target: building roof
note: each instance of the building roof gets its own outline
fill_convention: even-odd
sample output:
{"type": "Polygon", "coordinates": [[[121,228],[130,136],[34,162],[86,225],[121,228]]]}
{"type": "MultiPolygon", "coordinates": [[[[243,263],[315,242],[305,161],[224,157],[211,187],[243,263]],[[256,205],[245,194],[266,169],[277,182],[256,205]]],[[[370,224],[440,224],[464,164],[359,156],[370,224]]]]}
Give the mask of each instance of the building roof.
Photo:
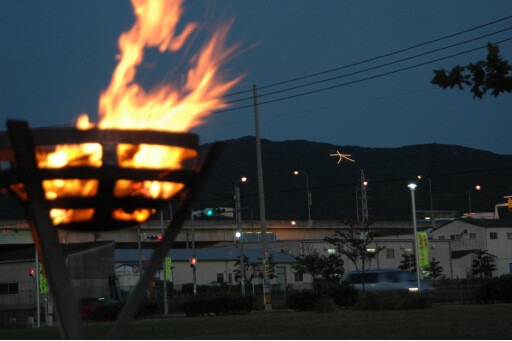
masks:
{"type": "MultiPolygon", "coordinates": [[[[34,245],[29,247],[24,247],[17,250],[0,254],[0,262],[25,261],[33,261],[35,258],[35,249],[34,245]]],[[[68,244],[61,244],[66,255],[92,249],[113,243],[115,241],[101,241],[97,242],[74,243],[68,244]]]]}
{"type": "Polygon", "coordinates": [[[507,220],[497,219],[499,220],[493,219],[464,219],[465,222],[482,227],[511,227],[512,229],[512,220],[507,220]]]}
{"type": "MultiPolygon", "coordinates": [[[[235,261],[239,259],[240,251],[238,248],[201,248],[196,250],[196,258],[198,262],[203,261],[235,261]]],[[[115,263],[137,263],[139,259],[138,253],[138,249],[115,249],[115,263]]],[[[192,256],[192,249],[172,249],[168,253],[168,257],[171,257],[172,261],[189,261],[192,256]]],[[[297,259],[291,255],[269,250],[269,256],[273,255],[273,263],[296,263],[297,259]]],[[[261,262],[262,254],[262,249],[260,248],[248,249],[244,248],[244,255],[249,258],[249,263],[254,263],[261,262]]],[[[141,249],[141,257],[142,261],[148,261],[153,253],[154,249],[141,249]]]]}
{"type": "Polygon", "coordinates": [[[439,230],[449,225],[454,222],[461,222],[481,227],[486,228],[512,228],[512,220],[492,219],[473,219],[469,218],[467,219],[458,219],[448,223],[436,228],[436,230],[439,230]]]}
{"type": "MultiPolygon", "coordinates": [[[[478,249],[470,249],[466,250],[456,250],[451,252],[452,258],[454,259],[458,259],[466,256],[473,253],[475,253],[480,250],[478,249]]],[[[493,257],[497,257],[487,252],[484,253],[488,254],[493,257]]]]}

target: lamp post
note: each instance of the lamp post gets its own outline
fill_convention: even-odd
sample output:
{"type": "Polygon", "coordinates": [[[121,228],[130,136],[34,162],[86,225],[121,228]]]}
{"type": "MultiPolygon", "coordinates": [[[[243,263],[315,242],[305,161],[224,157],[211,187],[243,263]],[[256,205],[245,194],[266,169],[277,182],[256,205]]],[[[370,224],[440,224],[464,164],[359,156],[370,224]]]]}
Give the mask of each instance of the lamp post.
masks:
{"type": "Polygon", "coordinates": [[[411,194],[412,209],[413,223],[413,237],[414,243],[416,270],[418,292],[420,291],[421,287],[419,268],[419,251],[417,239],[416,213],[415,200],[415,189],[417,185],[415,183],[411,183],[407,186],[410,188],[411,194]]]}
{"type": "Polygon", "coordinates": [[[243,177],[235,182],[235,209],[238,228],[237,234],[239,239],[240,251],[240,255],[241,277],[241,291],[242,295],[245,295],[245,267],[243,247],[244,243],[243,236],[242,222],[241,215],[240,194],[240,190],[239,183],[248,181],[246,177],[243,177]]]}
{"type": "Polygon", "coordinates": [[[472,213],[471,202],[471,196],[470,194],[472,189],[474,189],[478,191],[482,188],[481,187],[480,185],[476,185],[476,186],[469,189],[468,192],[469,209],[469,213],[471,214],[472,213]]]}
{"type": "MultiPolygon", "coordinates": [[[[431,220],[432,228],[435,228],[435,220],[433,208],[433,200],[432,191],[431,180],[429,176],[427,179],[429,183],[430,204],[431,212],[431,220]]],[[[423,176],[419,175],[418,175],[418,179],[421,180],[423,176]]]]}
{"type": "MultiPolygon", "coordinates": [[[[193,211],[193,209],[191,209],[191,218],[192,238],[192,259],[196,259],[195,238],[195,226],[194,217],[200,214],[199,211],[193,211]]],[[[196,296],[197,294],[197,290],[196,269],[196,264],[192,264],[193,276],[193,295],[196,296]]]]}
{"type": "MultiPolygon", "coordinates": [[[[309,182],[307,173],[304,171],[295,170],[293,173],[295,175],[304,174],[306,178],[307,199],[308,207],[308,224],[311,228],[312,225],[311,214],[310,212],[312,200],[311,199],[311,194],[309,190],[309,182]]],[[[304,240],[305,238],[305,226],[304,228],[304,240]]]]}

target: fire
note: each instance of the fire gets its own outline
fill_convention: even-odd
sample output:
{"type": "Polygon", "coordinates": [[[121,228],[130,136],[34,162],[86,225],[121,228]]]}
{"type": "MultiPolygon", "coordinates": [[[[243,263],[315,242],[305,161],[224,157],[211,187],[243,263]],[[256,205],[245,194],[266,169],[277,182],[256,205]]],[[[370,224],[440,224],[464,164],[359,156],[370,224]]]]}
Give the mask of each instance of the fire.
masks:
{"type": "MultiPolygon", "coordinates": [[[[117,64],[108,87],[100,96],[98,109],[100,120],[97,126],[91,123],[87,115],[83,114],[77,122],[77,128],[83,130],[95,128],[102,129],[127,129],[184,132],[201,123],[203,118],[213,111],[227,106],[221,97],[241,79],[224,80],[220,73],[222,62],[234,52],[236,46],[224,47],[231,23],[219,28],[205,45],[189,62],[190,68],[180,84],[160,84],[147,91],[135,81],[137,69],[143,61],[145,49],[157,48],[160,53],[174,53],[183,48],[193,33],[198,30],[198,23],[187,23],[180,33],[177,28],[183,11],[182,0],[132,0],[136,20],[131,29],[120,36],[118,43],[120,51],[117,64]]],[[[119,167],[154,169],[180,169],[182,160],[198,156],[196,151],[183,148],[153,145],[138,145],[120,144],[117,151],[119,167]]],[[[51,153],[41,148],[36,151],[39,168],[77,167],[81,166],[102,167],[102,150],[100,144],[58,145],[51,153]]],[[[115,184],[114,193],[115,197],[142,196],[150,198],[169,199],[183,188],[183,184],[155,181],[136,181],[120,179],[115,184]]],[[[93,196],[97,194],[98,181],[93,179],[59,179],[44,182],[43,186],[48,200],[73,196],[93,196]]],[[[94,213],[89,210],[69,210],[60,209],[49,212],[55,225],[91,219],[94,213]]],[[[113,213],[114,219],[144,221],[152,213],[150,209],[138,209],[132,212],[126,212],[121,209],[113,213]]],[[[18,192],[24,192],[18,187],[12,188],[18,192]]]]}

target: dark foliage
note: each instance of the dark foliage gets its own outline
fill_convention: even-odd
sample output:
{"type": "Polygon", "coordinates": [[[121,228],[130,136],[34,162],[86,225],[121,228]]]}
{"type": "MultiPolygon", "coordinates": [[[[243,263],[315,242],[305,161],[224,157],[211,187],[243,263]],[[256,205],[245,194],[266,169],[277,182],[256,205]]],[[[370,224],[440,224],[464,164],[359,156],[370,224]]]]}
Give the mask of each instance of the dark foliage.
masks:
{"type": "Polygon", "coordinates": [[[410,254],[403,253],[402,255],[402,259],[399,264],[398,269],[411,272],[412,273],[416,273],[416,266],[415,255],[414,253],[410,254]]]}
{"type": "Polygon", "coordinates": [[[492,278],[484,282],[479,288],[475,294],[476,300],[483,303],[502,302],[512,302],[512,275],[508,274],[496,278],[492,278]]]}
{"type": "Polygon", "coordinates": [[[309,311],[319,309],[328,309],[329,304],[325,301],[332,301],[338,307],[350,307],[354,305],[359,294],[357,290],[352,285],[347,282],[343,282],[338,285],[329,285],[326,289],[321,292],[309,291],[309,290],[298,292],[300,291],[293,291],[287,296],[286,303],[287,308],[288,308],[300,311],[309,311]],[[324,305],[323,307],[319,307],[319,305],[324,305]]]}
{"type": "Polygon", "coordinates": [[[508,93],[512,92],[512,77],[509,73],[512,71],[512,67],[507,61],[502,59],[499,55],[499,46],[488,43],[488,54],[486,60],[482,60],[475,63],[471,63],[466,66],[455,66],[448,74],[444,69],[438,70],[434,70],[435,75],[431,82],[445,89],[449,87],[452,88],[456,86],[462,90],[466,86],[471,86],[470,90],[475,98],[482,98],[489,90],[495,98],[502,93],[508,93]]]}
{"type": "Polygon", "coordinates": [[[477,258],[473,260],[471,267],[472,272],[473,276],[478,276],[481,278],[485,277],[488,278],[492,277],[492,272],[496,270],[495,259],[496,257],[487,253],[485,250],[479,250],[475,251],[477,258]]]}
{"type": "Polygon", "coordinates": [[[314,310],[321,296],[320,294],[310,290],[306,290],[300,292],[296,291],[292,292],[287,296],[286,301],[286,305],[288,308],[300,311],[309,311],[314,310]]]}
{"type": "Polygon", "coordinates": [[[374,292],[368,292],[359,296],[358,297],[354,306],[354,309],[361,310],[395,310],[418,309],[424,309],[431,306],[431,298],[424,294],[412,293],[388,293],[382,292],[378,293],[374,292]]]}
{"type": "Polygon", "coordinates": [[[325,294],[333,299],[336,304],[340,307],[350,307],[354,305],[359,294],[358,290],[354,286],[344,280],[340,285],[332,286],[326,289],[325,294]]]}
{"type": "MultiPolygon", "coordinates": [[[[96,321],[114,321],[122,309],[123,303],[117,303],[113,304],[107,304],[101,305],[92,310],[88,313],[87,318],[96,321]]],[[[149,300],[144,300],[140,305],[137,313],[135,317],[137,318],[146,317],[163,313],[163,308],[160,304],[155,301],[149,300]]]]}
{"type": "Polygon", "coordinates": [[[256,301],[255,296],[249,295],[244,296],[238,295],[217,294],[215,295],[201,295],[194,297],[190,297],[184,300],[181,305],[182,311],[189,316],[213,315],[243,313],[250,312],[253,308],[255,301],[256,301]]]}

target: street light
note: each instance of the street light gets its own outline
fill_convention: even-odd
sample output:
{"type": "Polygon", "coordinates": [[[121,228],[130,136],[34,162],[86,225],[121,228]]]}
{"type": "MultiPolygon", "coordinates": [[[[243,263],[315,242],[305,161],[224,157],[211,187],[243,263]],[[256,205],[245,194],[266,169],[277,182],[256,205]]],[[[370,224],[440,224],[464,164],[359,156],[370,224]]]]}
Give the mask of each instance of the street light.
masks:
{"type": "Polygon", "coordinates": [[[471,198],[470,194],[472,189],[474,189],[478,191],[482,188],[481,187],[480,185],[476,185],[476,186],[469,189],[468,192],[469,209],[469,213],[471,214],[472,213],[471,204],[471,198]]]}
{"type": "MultiPolygon", "coordinates": [[[[306,178],[307,199],[308,207],[308,224],[311,228],[312,224],[311,215],[310,209],[311,211],[311,206],[312,202],[311,198],[311,194],[309,190],[309,182],[307,173],[304,171],[295,170],[293,173],[295,175],[304,174],[306,178]]],[[[305,238],[305,226],[304,228],[304,240],[305,238]]]]}
{"type": "Polygon", "coordinates": [[[240,255],[241,277],[241,291],[242,295],[245,295],[245,269],[243,247],[243,233],[241,216],[240,193],[240,189],[239,184],[247,181],[247,177],[243,177],[235,182],[235,212],[238,226],[237,239],[239,239],[240,247],[240,255]]]}
{"type": "MultiPolygon", "coordinates": [[[[429,183],[430,202],[431,214],[431,219],[432,227],[435,228],[435,220],[433,206],[433,200],[432,191],[431,180],[429,176],[427,179],[429,183]]],[[[423,176],[419,175],[418,175],[418,179],[421,180],[423,176]]]]}
{"type": "Polygon", "coordinates": [[[417,281],[418,293],[421,289],[420,284],[419,261],[419,251],[417,239],[416,213],[415,200],[415,188],[418,186],[414,183],[411,183],[407,185],[410,189],[411,193],[412,208],[413,224],[413,237],[415,253],[416,273],[417,281]]]}

